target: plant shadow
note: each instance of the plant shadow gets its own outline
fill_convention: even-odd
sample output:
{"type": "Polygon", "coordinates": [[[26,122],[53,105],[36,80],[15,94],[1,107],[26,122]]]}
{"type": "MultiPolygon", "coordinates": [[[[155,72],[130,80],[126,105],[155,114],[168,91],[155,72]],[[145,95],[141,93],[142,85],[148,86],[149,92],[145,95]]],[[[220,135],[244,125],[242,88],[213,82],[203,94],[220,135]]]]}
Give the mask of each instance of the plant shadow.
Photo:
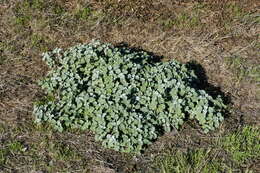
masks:
{"type": "MultiPolygon", "coordinates": [[[[199,90],[203,90],[208,94],[214,98],[217,98],[219,95],[222,99],[224,104],[226,105],[230,105],[231,103],[231,95],[228,93],[223,93],[225,92],[221,91],[221,87],[214,86],[214,85],[209,83],[208,80],[208,76],[207,78],[206,72],[202,65],[197,62],[193,60],[187,63],[186,66],[188,69],[194,71],[195,75],[199,78],[198,79],[194,85],[194,88],[199,90]]],[[[228,117],[229,115],[229,111],[225,109],[223,113],[224,117],[228,117]]]]}
{"type": "MultiPolygon", "coordinates": [[[[222,98],[224,104],[226,105],[230,105],[231,103],[231,96],[229,93],[225,93],[221,91],[221,87],[214,86],[214,85],[209,83],[208,80],[208,76],[207,78],[206,72],[202,65],[197,62],[194,60],[187,63],[186,62],[186,67],[190,70],[194,72],[198,79],[199,80],[194,81],[193,85],[189,87],[192,87],[197,90],[204,90],[204,91],[215,99],[219,96],[222,98]]],[[[157,55],[151,52],[145,50],[139,47],[132,47],[128,44],[124,42],[119,42],[115,47],[120,49],[121,50],[126,50],[131,51],[128,53],[136,53],[137,51],[137,56],[143,52],[147,53],[152,58],[148,60],[148,63],[153,64],[161,62],[164,57],[162,56],[157,55]]],[[[223,110],[223,114],[225,118],[229,117],[230,114],[228,110],[223,110]]],[[[142,61],[143,60],[137,58],[135,61],[137,63],[142,61]]],[[[124,52],[123,52],[121,53],[126,53],[124,52]]]]}
{"type": "Polygon", "coordinates": [[[135,53],[138,55],[136,56],[141,58],[139,58],[135,58],[134,62],[136,63],[140,62],[140,64],[142,60],[141,55],[143,55],[143,51],[144,52],[149,56],[153,58],[147,60],[148,62],[148,63],[152,64],[161,62],[161,61],[163,58],[163,56],[160,56],[153,53],[145,50],[139,47],[134,47],[128,46],[130,45],[124,42],[121,42],[117,44],[116,43],[115,48],[117,48],[124,54],[130,54],[135,53]],[[125,52],[125,51],[129,51],[130,52],[125,52]]]}

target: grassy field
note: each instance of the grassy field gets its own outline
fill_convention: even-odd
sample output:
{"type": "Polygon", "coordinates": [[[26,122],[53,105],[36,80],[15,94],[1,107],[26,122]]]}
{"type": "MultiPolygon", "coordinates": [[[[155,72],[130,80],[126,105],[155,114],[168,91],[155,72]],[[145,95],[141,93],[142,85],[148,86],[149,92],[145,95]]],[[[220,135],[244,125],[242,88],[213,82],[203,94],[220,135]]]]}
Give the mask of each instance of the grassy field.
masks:
{"type": "Polygon", "coordinates": [[[53,172],[136,173],[209,172],[238,172],[255,173],[260,172],[260,146],[259,142],[260,134],[260,36],[260,2],[256,0],[241,1],[217,0],[200,1],[192,0],[94,0],[0,0],[0,172],[23,172],[38,173],[53,172]],[[208,134],[203,133],[196,122],[188,122],[178,131],[173,131],[166,134],[149,147],[140,155],[125,154],[106,149],[96,142],[90,132],[73,130],[62,133],[57,132],[47,125],[35,125],[32,113],[32,104],[43,95],[43,91],[37,86],[36,81],[46,75],[48,69],[41,59],[41,54],[56,47],[66,48],[75,44],[88,42],[93,39],[97,39],[115,44],[126,44],[130,47],[137,47],[164,57],[165,61],[175,58],[184,63],[193,61],[198,65],[198,74],[203,79],[201,88],[212,94],[220,93],[224,96],[230,112],[219,129],[208,134]]]}

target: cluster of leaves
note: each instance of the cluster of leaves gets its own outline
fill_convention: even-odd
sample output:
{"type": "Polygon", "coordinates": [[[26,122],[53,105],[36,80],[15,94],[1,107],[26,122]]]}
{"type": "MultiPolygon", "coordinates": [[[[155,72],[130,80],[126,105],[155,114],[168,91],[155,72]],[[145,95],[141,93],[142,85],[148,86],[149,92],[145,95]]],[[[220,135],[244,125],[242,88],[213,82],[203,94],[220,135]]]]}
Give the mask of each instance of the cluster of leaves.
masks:
{"type": "Polygon", "coordinates": [[[148,53],[143,51],[137,51],[124,47],[114,47],[109,44],[104,44],[97,41],[94,41],[88,44],[81,44],[66,50],[58,49],[43,54],[43,59],[52,70],[48,73],[47,77],[39,82],[40,86],[48,93],[49,97],[43,101],[36,103],[34,107],[34,113],[36,116],[36,122],[50,122],[57,130],[62,131],[67,128],[79,128],[83,130],[89,129],[95,133],[95,137],[97,141],[101,141],[103,146],[119,151],[128,152],[140,152],[144,146],[148,145],[164,132],[169,131],[173,128],[179,128],[183,123],[185,119],[196,119],[203,128],[205,132],[215,129],[223,119],[222,111],[225,107],[220,97],[214,99],[203,90],[197,90],[192,87],[198,79],[192,70],[188,69],[185,65],[173,60],[166,62],[160,62],[154,63],[154,57],[148,53]]]}

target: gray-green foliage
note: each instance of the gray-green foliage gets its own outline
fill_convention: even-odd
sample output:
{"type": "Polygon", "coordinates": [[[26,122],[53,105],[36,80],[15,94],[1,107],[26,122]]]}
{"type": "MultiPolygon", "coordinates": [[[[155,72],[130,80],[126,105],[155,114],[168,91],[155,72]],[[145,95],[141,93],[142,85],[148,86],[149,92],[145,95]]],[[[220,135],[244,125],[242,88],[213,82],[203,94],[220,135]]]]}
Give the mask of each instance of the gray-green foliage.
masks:
{"type": "Polygon", "coordinates": [[[225,106],[220,97],[214,99],[203,90],[197,90],[192,87],[197,78],[193,71],[187,68],[185,65],[173,60],[166,62],[153,63],[154,57],[143,51],[134,51],[125,47],[114,47],[109,44],[104,44],[97,41],[94,41],[88,44],[81,44],[66,50],[58,49],[43,54],[43,59],[51,69],[46,78],[40,81],[40,85],[51,97],[42,102],[34,104],[34,112],[37,122],[47,121],[54,125],[57,130],[62,131],[66,128],[79,128],[83,130],[89,129],[95,133],[95,137],[97,141],[101,141],[103,146],[125,152],[140,152],[145,145],[149,144],[156,139],[163,131],[169,131],[173,128],[178,128],[182,125],[185,118],[197,120],[205,132],[215,129],[223,119],[222,110],[225,106]]]}

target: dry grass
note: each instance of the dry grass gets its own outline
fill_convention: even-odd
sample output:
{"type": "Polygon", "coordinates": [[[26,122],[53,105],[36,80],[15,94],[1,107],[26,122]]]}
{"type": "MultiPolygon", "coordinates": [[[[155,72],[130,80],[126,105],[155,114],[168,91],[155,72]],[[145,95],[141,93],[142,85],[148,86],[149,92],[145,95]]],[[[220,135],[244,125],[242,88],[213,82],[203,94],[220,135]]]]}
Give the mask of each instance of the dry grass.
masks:
{"type": "MultiPolygon", "coordinates": [[[[259,38],[260,28],[259,7],[260,3],[256,0],[246,1],[206,1],[202,2],[192,1],[181,1],[159,0],[151,1],[139,0],[135,1],[127,0],[98,1],[68,0],[48,1],[38,0],[2,0],[0,4],[0,124],[0,149],[18,141],[22,144],[22,149],[18,151],[8,151],[5,155],[5,160],[3,165],[0,158],[0,171],[7,172],[35,172],[39,171],[56,172],[60,171],[79,172],[98,172],[123,172],[146,171],[154,157],[166,147],[176,147],[180,149],[199,147],[211,147],[214,139],[244,124],[259,125],[260,99],[259,77],[260,73],[259,38]],[[87,42],[92,39],[98,39],[116,44],[124,42],[133,47],[138,47],[162,56],[167,60],[174,58],[184,62],[195,61],[201,65],[207,77],[207,82],[218,88],[231,98],[231,114],[219,131],[209,135],[202,134],[193,122],[187,123],[181,131],[167,134],[147,149],[143,155],[136,157],[131,155],[118,153],[102,148],[99,144],[94,142],[93,136],[87,132],[70,132],[61,134],[45,127],[39,127],[33,124],[32,103],[43,94],[36,84],[36,81],[47,73],[47,68],[41,60],[40,54],[55,47],[68,47],[78,43],[87,42]],[[61,154],[67,149],[61,146],[68,146],[73,153],[61,154]]],[[[251,162],[253,170],[260,170],[256,162],[251,162]]],[[[235,169],[244,169],[242,166],[235,169]]]]}

